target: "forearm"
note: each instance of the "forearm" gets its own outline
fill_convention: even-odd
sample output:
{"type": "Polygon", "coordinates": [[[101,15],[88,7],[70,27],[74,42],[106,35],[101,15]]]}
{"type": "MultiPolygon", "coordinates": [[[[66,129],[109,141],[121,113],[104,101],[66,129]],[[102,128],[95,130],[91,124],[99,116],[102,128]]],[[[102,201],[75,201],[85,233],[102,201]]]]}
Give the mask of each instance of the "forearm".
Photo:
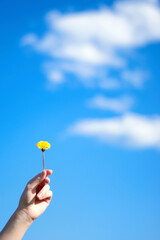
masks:
{"type": "Polygon", "coordinates": [[[27,230],[32,223],[33,221],[27,214],[25,211],[18,209],[17,209],[9,220],[8,222],[0,234],[0,240],[21,240],[27,230]]]}

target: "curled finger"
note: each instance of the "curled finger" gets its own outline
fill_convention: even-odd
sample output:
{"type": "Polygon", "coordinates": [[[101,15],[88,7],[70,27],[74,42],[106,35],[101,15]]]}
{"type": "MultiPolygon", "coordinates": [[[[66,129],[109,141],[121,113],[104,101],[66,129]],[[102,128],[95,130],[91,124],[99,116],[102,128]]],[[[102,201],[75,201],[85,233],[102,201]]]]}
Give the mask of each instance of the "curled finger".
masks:
{"type": "Polygon", "coordinates": [[[42,199],[40,200],[51,200],[53,193],[50,189],[49,191],[44,194],[42,199]]]}
{"type": "Polygon", "coordinates": [[[49,191],[50,187],[47,183],[46,185],[44,185],[42,189],[38,192],[37,196],[40,200],[43,199],[45,194],[49,191]]]}

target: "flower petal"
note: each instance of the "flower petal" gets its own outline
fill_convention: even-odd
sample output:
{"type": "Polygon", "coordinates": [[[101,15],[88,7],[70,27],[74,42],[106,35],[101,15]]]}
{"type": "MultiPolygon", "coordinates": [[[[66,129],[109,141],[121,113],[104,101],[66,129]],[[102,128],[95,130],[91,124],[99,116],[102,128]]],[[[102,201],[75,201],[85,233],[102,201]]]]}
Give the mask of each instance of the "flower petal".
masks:
{"type": "Polygon", "coordinates": [[[41,149],[43,151],[48,150],[46,149],[50,148],[51,145],[49,145],[51,144],[46,141],[41,141],[37,143],[37,147],[41,149]]]}

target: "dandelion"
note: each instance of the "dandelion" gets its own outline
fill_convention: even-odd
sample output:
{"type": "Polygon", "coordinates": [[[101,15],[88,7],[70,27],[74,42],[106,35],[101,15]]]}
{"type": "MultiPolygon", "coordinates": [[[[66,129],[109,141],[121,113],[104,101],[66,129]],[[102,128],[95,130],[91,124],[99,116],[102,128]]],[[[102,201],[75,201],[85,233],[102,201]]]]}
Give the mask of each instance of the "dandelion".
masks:
{"type": "Polygon", "coordinates": [[[51,144],[46,141],[41,141],[37,143],[37,147],[41,149],[42,150],[43,160],[43,171],[45,168],[44,155],[44,151],[48,149],[48,147],[49,149],[51,145],[49,145],[51,144]]]}

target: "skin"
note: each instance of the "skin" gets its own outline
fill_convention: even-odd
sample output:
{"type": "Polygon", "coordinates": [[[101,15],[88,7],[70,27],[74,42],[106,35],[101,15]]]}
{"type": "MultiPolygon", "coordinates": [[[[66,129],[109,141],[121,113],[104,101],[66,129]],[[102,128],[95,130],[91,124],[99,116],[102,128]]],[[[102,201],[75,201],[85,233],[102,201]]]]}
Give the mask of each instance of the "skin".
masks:
{"type": "Polygon", "coordinates": [[[35,176],[35,177],[28,182],[24,191],[20,199],[18,207],[14,213],[11,217],[6,225],[0,234],[0,240],[21,240],[27,230],[34,221],[36,219],[44,212],[49,205],[52,198],[52,192],[49,185],[50,180],[48,176],[52,174],[52,170],[44,170],[44,171],[35,176]]]}

